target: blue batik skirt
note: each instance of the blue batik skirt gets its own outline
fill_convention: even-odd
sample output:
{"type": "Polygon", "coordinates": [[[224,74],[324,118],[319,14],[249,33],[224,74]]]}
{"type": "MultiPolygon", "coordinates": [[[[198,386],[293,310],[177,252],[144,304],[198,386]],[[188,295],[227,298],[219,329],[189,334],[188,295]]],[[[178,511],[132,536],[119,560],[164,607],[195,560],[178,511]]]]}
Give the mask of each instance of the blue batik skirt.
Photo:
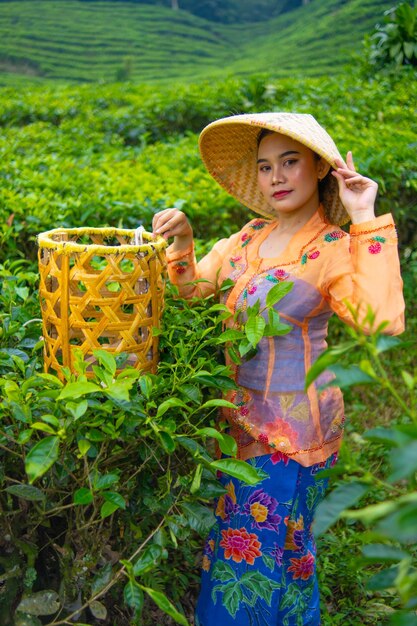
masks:
{"type": "Polygon", "coordinates": [[[315,509],[323,497],[328,479],[317,477],[318,472],[335,464],[336,455],[332,455],[325,463],[304,467],[279,452],[272,455],[259,456],[246,461],[259,469],[264,477],[262,481],[253,487],[225,474],[219,477],[227,492],[216,503],[216,523],[208,536],[203,555],[201,588],[196,610],[195,626],[318,626],[320,622],[319,599],[316,571],[316,550],[311,528],[315,509]]]}

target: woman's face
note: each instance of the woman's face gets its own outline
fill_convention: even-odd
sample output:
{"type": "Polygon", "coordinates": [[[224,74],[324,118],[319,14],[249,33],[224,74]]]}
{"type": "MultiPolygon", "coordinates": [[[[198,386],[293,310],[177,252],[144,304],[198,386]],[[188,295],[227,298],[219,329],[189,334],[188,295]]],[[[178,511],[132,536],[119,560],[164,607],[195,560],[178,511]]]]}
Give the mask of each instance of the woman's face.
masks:
{"type": "Polygon", "coordinates": [[[259,189],[272,210],[278,215],[295,213],[302,214],[312,214],[319,206],[318,182],[327,165],[311,150],[302,144],[291,138],[277,133],[273,133],[265,136],[259,143],[257,167],[259,189]]]}

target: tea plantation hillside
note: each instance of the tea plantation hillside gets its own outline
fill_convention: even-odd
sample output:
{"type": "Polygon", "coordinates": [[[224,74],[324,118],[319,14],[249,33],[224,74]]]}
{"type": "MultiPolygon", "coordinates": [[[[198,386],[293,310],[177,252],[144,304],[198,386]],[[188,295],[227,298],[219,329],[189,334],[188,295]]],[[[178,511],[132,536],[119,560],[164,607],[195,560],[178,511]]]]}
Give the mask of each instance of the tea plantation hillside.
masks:
{"type": "Polygon", "coordinates": [[[302,70],[303,74],[314,75],[340,71],[352,53],[358,51],[364,34],[372,28],[392,2],[373,0],[314,0],[308,5],[273,19],[254,24],[224,25],[198,18],[185,11],[174,11],[168,8],[119,2],[80,2],[76,0],[42,0],[36,1],[0,2],[0,84],[21,84],[28,81],[37,82],[51,79],[69,82],[129,80],[158,82],[176,79],[188,80],[227,73],[245,74],[262,71],[277,76],[291,75],[302,70]]]}

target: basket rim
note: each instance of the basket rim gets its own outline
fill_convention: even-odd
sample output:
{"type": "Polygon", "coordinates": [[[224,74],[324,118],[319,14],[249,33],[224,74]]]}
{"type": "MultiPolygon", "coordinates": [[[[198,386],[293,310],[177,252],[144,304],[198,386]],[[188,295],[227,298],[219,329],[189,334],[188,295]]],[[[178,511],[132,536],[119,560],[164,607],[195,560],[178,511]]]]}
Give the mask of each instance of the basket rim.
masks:
{"type": "Polygon", "coordinates": [[[115,254],[128,253],[149,252],[150,249],[156,252],[161,252],[168,245],[166,240],[161,236],[150,233],[146,231],[142,231],[142,236],[148,242],[139,245],[131,244],[122,244],[118,246],[110,246],[99,244],[82,244],[74,242],[62,241],[54,241],[53,236],[57,234],[71,234],[75,235],[90,234],[100,234],[104,236],[113,236],[117,234],[134,238],[135,234],[135,229],[128,229],[112,227],[82,227],[70,228],[61,227],[40,233],[37,237],[37,242],[40,249],[44,248],[59,251],[66,254],[73,252],[85,252],[89,251],[104,254],[117,253],[115,254]]]}

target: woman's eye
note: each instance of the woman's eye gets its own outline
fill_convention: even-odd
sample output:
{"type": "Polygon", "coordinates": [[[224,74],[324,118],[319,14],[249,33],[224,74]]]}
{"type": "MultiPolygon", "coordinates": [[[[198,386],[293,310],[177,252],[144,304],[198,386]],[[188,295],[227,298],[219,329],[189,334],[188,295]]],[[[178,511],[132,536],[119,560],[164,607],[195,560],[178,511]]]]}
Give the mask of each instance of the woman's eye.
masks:
{"type": "Polygon", "coordinates": [[[284,162],[284,166],[290,166],[297,162],[297,160],[295,159],[289,159],[284,162]]]}
{"type": "Polygon", "coordinates": [[[262,165],[261,167],[260,165],[259,171],[262,172],[266,172],[271,170],[270,166],[266,165],[262,165]]]}

